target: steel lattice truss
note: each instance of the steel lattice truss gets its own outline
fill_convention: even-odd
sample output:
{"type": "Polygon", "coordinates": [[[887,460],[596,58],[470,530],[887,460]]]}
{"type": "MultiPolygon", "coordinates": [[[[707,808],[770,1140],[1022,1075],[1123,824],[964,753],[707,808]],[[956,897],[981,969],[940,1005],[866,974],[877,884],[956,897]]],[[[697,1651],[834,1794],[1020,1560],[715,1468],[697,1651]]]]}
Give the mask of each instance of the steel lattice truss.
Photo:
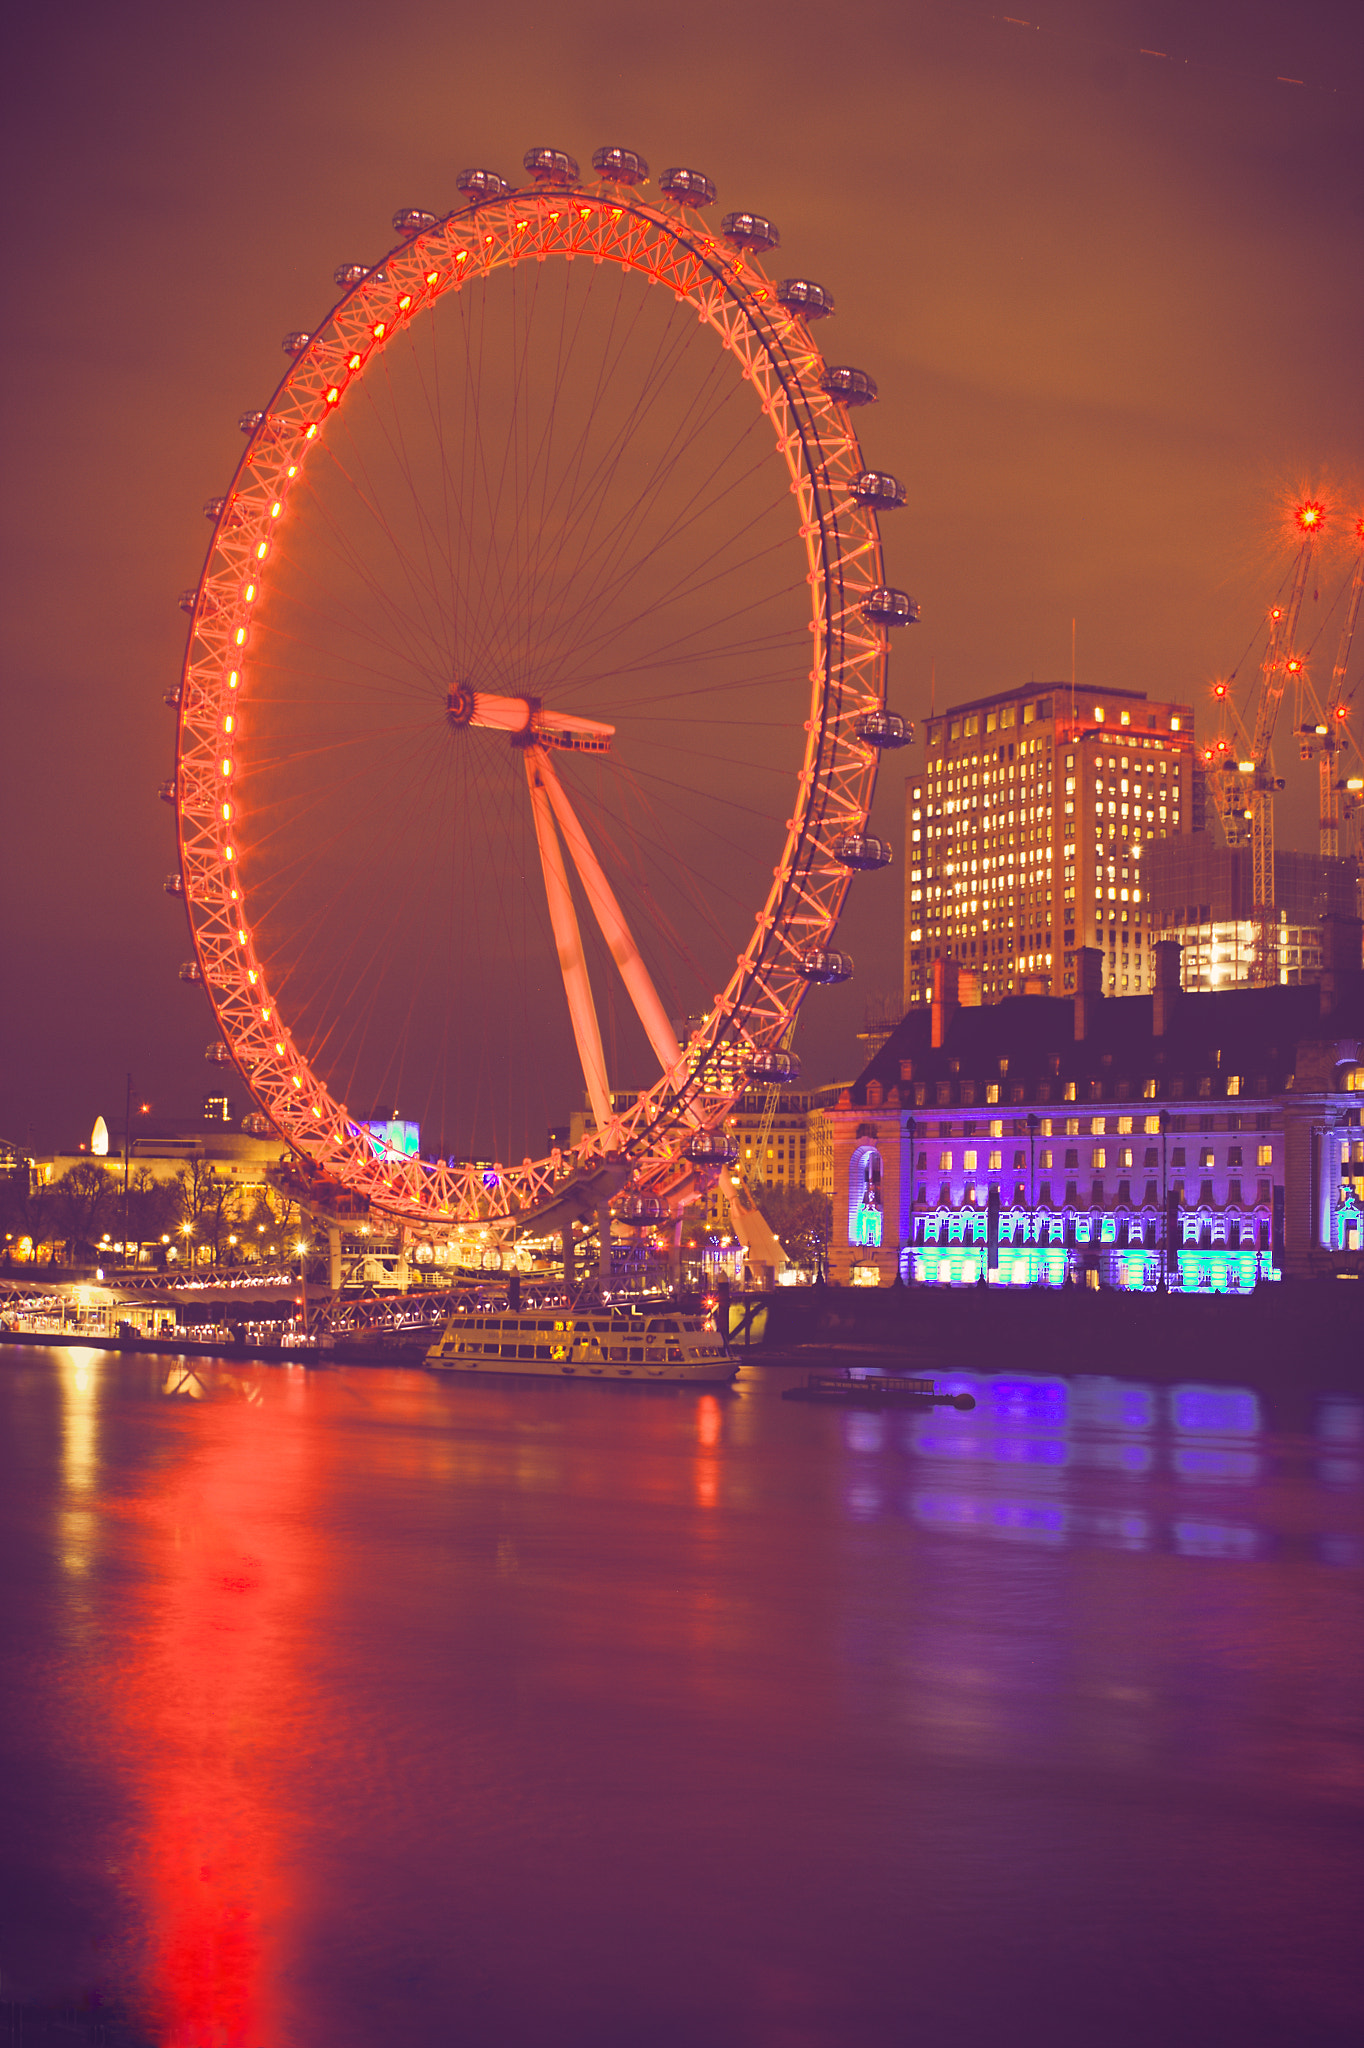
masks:
{"type": "Polygon", "coordinates": [[[801,956],[830,942],[851,880],[834,842],[865,827],[875,782],[877,751],[857,734],[858,720],[884,706],[887,634],[859,609],[884,576],[876,513],[852,495],[864,463],[848,410],[820,387],[825,364],[803,318],[782,306],[760,262],[717,239],[697,214],[667,202],[656,208],[613,186],[521,192],[464,208],[401,245],[343,297],[305,344],[261,416],[218,517],[194,609],[180,696],[176,792],[183,886],[200,971],[224,1039],[255,1100],[298,1154],[390,1214],[429,1223],[495,1223],[546,1206],[568,1178],[616,1156],[636,1186],[663,1195],[694,1176],[685,1149],[696,1132],[716,1129],[743,1088],[743,1058],[784,1044],[808,987],[801,956]],[[748,943],[679,1064],[605,1130],[590,1133],[577,1152],[507,1166],[492,1179],[473,1166],[383,1159],[311,1069],[275,1006],[266,963],[258,953],[236,863],[236,743],[251,714],[253,612],[271,573],[271,552],[297,482],[336,410],[406,322],[467,282],[520,262],[555,258],[614,263],[670,290],[709,326],[751,387],[789,472],[794,514],[808,556],[813,654],[807,739],[783,849],[748,943]]]}

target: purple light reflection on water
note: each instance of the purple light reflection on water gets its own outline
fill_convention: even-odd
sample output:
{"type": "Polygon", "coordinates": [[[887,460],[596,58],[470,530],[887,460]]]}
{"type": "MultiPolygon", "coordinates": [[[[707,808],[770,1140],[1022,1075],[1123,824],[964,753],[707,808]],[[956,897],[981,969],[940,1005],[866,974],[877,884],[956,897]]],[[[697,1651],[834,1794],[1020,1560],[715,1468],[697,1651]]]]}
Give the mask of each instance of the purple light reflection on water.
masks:
{"type": "Polygon", "coordinates": [[[1260,1478],[1263,1468],[1263,1460],[1253,1452],[1200,1445],[1196,1446],[1177,1445],[1172,1454],[1172,1467],[1180,1478],[1223,1484],[1249,1484],[1260,1478]]]}
{"type": "Polygon", "coordinates": [[[1181,1385],[1168,1390],[1169,1409],[1174,1428],[1180,1432],[1244,1437],[1257,1435],[1261,1428],[1260,1403],[1255,1393],[1249,1389],[1196,1385],[1181,1385]]]}

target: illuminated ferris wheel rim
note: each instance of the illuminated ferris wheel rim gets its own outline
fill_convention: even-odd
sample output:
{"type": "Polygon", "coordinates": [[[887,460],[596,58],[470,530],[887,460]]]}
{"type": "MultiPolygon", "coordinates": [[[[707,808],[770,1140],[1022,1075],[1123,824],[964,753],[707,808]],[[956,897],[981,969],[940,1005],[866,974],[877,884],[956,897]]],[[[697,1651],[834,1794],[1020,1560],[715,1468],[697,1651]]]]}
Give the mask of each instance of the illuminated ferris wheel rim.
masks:
{"type": "Polygon", "coordinates": [[[864,832],[885,725],[886,628],[914,615],[907,599],[884,589],[877,512],[904,501],[896,479],[864,468],[848,409],[875,392],[862,372],[827,371],[807,325],[832,302],[802,280],[776,291],[753,253],[775,243],[775,231],[757,215],[728,215],[718,239],[682,197],[695,173],[676,173],[677,202],[648,207],[627,186],[571,182],[511,191],[489,174],[466,174],[477,196],[449,216],[407,215],[417,228],[378,265],[356,276],[321,328],[286,339],[293,361],[264,412],[249,418],[250,441],[221,508],[194,604],[179,704],[176,794],[183,887],[200,972],[224,1040],[256,1101],[294,1151],[383,1210],[436,1225],[525,1217],[559,1200],[569,1171],[663,1195],[724,1154],[714,1135],[756,1065],[774,1071],[810,982],[842,978],[847,963],[829,949],[852,872],[889,854],[864,832]],[[710,327],[752,386],[789,472],[808,564],[814,647],[805,752],[781,857],[744,951],[672,1070],[572,1153],[495,1169],[380,1158],[351,1113],[314,1073],[281,1019],[255,942],[237,862],[237,757],[242,709],[250,707],[251,623],[293,487],[349,389],[399,333],[448,294],[526,259],[609,261],[671,290],[710,327]]]}

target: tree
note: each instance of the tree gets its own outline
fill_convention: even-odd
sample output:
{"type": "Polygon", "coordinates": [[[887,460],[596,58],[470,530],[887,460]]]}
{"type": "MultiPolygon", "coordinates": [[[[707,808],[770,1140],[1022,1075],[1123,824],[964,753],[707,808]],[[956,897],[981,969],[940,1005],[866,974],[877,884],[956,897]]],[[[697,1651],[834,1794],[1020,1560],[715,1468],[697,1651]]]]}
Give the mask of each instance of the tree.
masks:
{"type": "Polygon", "coordinates": [[[24,1164],[19,1170],[0,1179],[0,1234],[4,1240],[5,1259],[8,1266],[21,1240],[29,1239],[35,1261],[43,1244],[49,1245],[51,1253],[55,1257],[53,1233],[55,1211],[54,1190],[35,1176],[24,1164]]]}
{"type": "Polygon", "coordinates": [[[177,1176],[181,1242],[188,1256],[190,1246],[197,1244],[209,1247],[213,1263],[219,1262],[225,1241],[234,1232],[240,1232],[242,1211],[241,1188],[228,1176],[218,1173],[213,1163],[201,1157],[190,1160],[188,1171],[177,1176]]]}
{"type": "Polygon", "coordinates": [[[279,1256],[304,1232],[302,1214],[296,1202],[282,1189],[263,1183],[251,1190],[251,1202],[246,1215],[244,1234],[256,1248],[258,1257],[269,1258],[272,1245],[279,1256]]]}
{"type": "Polygon", "coordinates": [[[104,1230],[110,1229],[115,1218],[116,1182],[108,1171],[91,1159],[77,1162],[57,1181],[53,1190],[54,1226],[57,1236],[66,1242],[68,1255],[91,1250],[104,1230]]]}
{"type": "Polygon", "coordinates": [[[163,1236],[171,1234],[181,1219],[181,1191],[177,1180],[159,1179],[144,1165],[134,1170],[129,1180],[128,1213],[128,1232],[130,1240],[140,1246],[149,1243],[158,1244],[163,1236]]]}
{"type": "Polygon", "coordinates": [[[775,1183],[759,1182],[752,1190],[756,1205],[781,1242],[791,1262],[812,1272],[818,1267],[826,1252],[832,1228],[832,1202],[830,1197],[817,1191],[775,1183]]]}

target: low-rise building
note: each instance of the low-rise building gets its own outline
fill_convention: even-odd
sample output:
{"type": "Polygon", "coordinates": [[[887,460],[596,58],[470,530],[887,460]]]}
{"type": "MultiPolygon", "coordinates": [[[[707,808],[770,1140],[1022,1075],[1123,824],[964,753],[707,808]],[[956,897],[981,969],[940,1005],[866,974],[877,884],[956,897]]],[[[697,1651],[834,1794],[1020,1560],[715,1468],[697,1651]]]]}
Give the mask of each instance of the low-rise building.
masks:
{"type": "MultiPolygon", "coordinates": [[[[1152,843],[1146,850],[1143,871],[1153,936],[1180,943],[1182,984],[1189,991],[1249,986],[1254,981],[1260,930],[1253,899],[1252,853],[1249,847],[1228,848],[1206,830],[1152,843]]],[[[1357,880],[1354,862],[1280,849],[1274,855],[1275,906],[1272,913],[1266,979],[1286,985],[1317,981],[1321,970],[1321,920],[1327,917],[1354,917],[1357,913],[1357,880]]]]}
{"type": "Polygon", "coordinates": [[[833,1132],[835,1194],[830,1278],[880,1284],[1056,1284],[1079,1274],[1122,1288],[1247,1288],[1288,1275],[1364,1274],[1364,991],[1358,919],[1332,919],[1321,927],[1322,968],[1318,985],[1187,993],[1181,989],[1178,943],[1158,943],[1151,995],[1104,996],[1107,964],[1098,948],[1080,950],[1075,997],[1013,996],[991,1005],[961,1006],[952,962],[937,963],[932,1009],[914,1010],[827,1115],[833,1132]]]}

